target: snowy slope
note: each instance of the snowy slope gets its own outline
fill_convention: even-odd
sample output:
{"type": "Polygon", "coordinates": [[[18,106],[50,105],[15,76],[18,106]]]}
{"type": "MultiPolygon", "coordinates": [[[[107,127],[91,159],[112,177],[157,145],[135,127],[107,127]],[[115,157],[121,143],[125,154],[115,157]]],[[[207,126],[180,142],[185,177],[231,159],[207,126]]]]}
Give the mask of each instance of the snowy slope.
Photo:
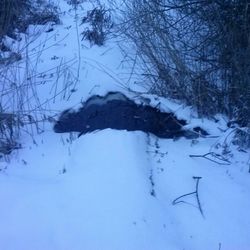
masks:
{"type": "MultiPolygon", "coordinates": [[[[160,139],[144,133],[110,130],[98,131],[77,138],[75,134],[54,134],[51,123],[44,123],[44,133],[31,137],[24,133],[22,137],[23,148],[14,154],[11,163],[1,161],[0,184],[0,250],[166,250],[250,250],[250,211],[249,152],[239,152],[233,144],[224,155],[228,161],[220,161],[223,165],[215,163],[202,157],[190,157],[190,155],[201,155],[211,152],[221,153],[225,148],[222,142],[230,140],[230,130],[224,134],[220,131],[226,128],[222,117],[218,123],[197,119],[190,108],[162,99],[156,99],[152,96],[144,95],[145,98],[151,98],[151,103],[161,101],[161,109],[174,111],[178,117],[187,119],[191,124],[199,124],[218,138],[200,138],[194,141],[183,138],[178,140],[160,139]],[[194,194],[183,197],[177,205],[172,204],[178,197],[195,191],[197,181],[192,177],[201,177],[198,193],[203,216],[199,210],[197,198],[194,194]]],[[[93,47],[87,49],[88,43],[84,42],[78,47],[77,26],[80,22],[76,14],[81,14],[81,8],[75,13],[65,1],[61,1],[62,24],[54,27],[54,31],[49,33],[43,32],[30,46],[30,53],[40,53],[36,71],[49,75],[50,68],[55,68],[54,73],[46,84],[38,86],[40,103],[48,101],[49,114],[71,107],[78,107],[81,100],[85,100],[93,94],[104,94],[109,91],[117,90],[126,92],[123,87],[129,77],[129,71],[125,68],[119,67],[122,56],[114,40],[110,40],[103,48],[93,47]],[[71,82],[64,92],[59,91],[65,85],[65,81],[71,82]],[[45,41],[45,50],[40,48],[45,41]],[[56,98],[52,98],[54,93],[59,93],[56,98]]],[[[34,28],[30,27],[31,39],[34,34],[34,28]]],[[[134,94],[129,94],[132,98],[136,98],[134,94]]]]}
{"type": "Polygon", "coordinates": [[[34,145],[21,151],[19,159],[0,175],[0,195],[2,202],[1,209],[1,224],[0,229],[1,249],[142,249],[218,249],[220,242],[224,249],[249,249],[249,231],[250,221],[248,213],[250,207],[249,194],[249,183],[243,163],[236,163],[229,166],[221,166],[202,159],[191,159],[188,154],[200,154],[208,151],[212,140],[202,139],[198,144],[191,146],[191,140],[181,139],[177,141],[169,140],[160,140],[153,136],[148,136],[141,132],[134,132],[116,131],[108,129],[83,136],[76,140],[67,142],[67,136],[63,136],[64,143],[60,142],[60,136],[49,132],[37,139],[38,146],[34,145]],[[192,176],[201,176],[199,195],[204,215],[204,219],[198,210],[195,196],[187,197],[183,200],[191,204],[181,203],[173,206],[171,202],[179,196],[195,191],[195,183],[192,176]],[[153,187],[156,196],[150,195],[153,187]]]}
{"type": "Polygon", "coordinates": [[[1,209],[2,222],[1,227],[1,249],[161,249],[165,245],[174,245],[177,239],[171,237],[163,226],[166,219],[170,219],[161,208],[149,194],[150,187],[147,175],[149,164],[145,155],[145,135],[141,133],[134,134],[108,130],[83,137],[72,145],[70,158],[67,154],[68,146],[63,146],[56,152],[46,151],[47,145],[39,146],[39,151],[45,155],[41,156],[36,150],[36,155],[44,158],[41,164],[34,165],[32,150],[23,155],[27,161],[27,166],[15,169],[10,169],[6,175],[1,176],[1,198],[5,200],[5,205],[1,209]],[[68,159],[64,161],[59,158],[66,153],[68,159]],[[66,168],[66,173],[62,174],[61,169],[66,168]],[[47,161],[55,157],[52,163],[47,161]],[[10,239],[15,235],[15,240],[10,239]],[[159,246],[155,245],[156,241],[159,246]]]}

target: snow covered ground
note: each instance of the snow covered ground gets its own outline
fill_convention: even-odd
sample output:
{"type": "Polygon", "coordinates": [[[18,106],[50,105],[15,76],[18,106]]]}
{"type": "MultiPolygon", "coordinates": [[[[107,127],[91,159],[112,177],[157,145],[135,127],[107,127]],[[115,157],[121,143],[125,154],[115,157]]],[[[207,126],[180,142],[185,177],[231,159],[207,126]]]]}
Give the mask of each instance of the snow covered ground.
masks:
{"type": "MultiPolygon", "coordinates": [[[[47,122],[44,126],[44,132],[33,137],[23,134],[22,141],[23,148],[14,154],[10,163],[0,161],[0,250],[160,250],[250,250],[250,212],[249,152],[240,152],[234,144],[226,148],[224,142],[230,142],[230,130],[222,132],[226,127],[222,117],[218,123],[196,119],[190,108],[163,99],[156,99],[152,96],[143,95],[157,102],[161,100],[161,109],[175,111],[177,116],[185,119],[192,124],[198,124],[209,131],[211,135],[220,136],[215,138],[202,138],[191,140],[183,138],[176,140],[162,139],[140,132],[119,131],[108,129],[88,134],[77,138],[76,134],[55,134],[52,129],[53,124],[47,122]],[[189,157],[213,152],[221,154],[224,150],[224,160],[208,155],[211,160],[200,157],[189,157]],[[197,177],[201,177],[196,194],[197,177]],[[178,199],[181,195],[191,194],[178,199]]],[[[49,102],[50,110],[61,111],[67,108],[79,106],[80,101],[94,94],[102,95],[109,91],[124,91],[123,86],[130,72],[125,68],[119,67],[122,56],[114,40],[110,40],[104,47],[87,48],[88,42],[78,43],[76,13],[65,1],[61,1],[62,24],[54,27],[54,31],[48,33],[44,32],[30,45],[30,53],[40,53],[42,44],[46,42],[37,64],[37,72],[46,72],[53,67],[66,74],[51,76],[51,83],[38,86],[40,103],[46,102],[65,85],[65,80],[73,81],[68,88],[49,102]],[[67,95],[72,95],[68,100],[67,95]]],[[[32,26],[29,31],[34,34],[32,26]]]]}

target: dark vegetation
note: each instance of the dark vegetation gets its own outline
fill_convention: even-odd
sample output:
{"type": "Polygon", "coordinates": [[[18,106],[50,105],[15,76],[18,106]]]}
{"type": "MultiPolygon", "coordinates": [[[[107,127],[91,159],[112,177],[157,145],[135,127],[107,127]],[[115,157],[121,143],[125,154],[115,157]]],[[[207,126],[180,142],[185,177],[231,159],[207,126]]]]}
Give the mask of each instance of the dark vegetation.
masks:
{"type": "MultiPolygon", "coordinates": [[[[0,104],[0,157],[9,153],[13,150],[21,146],[17,143],[21,128],[28,124],[35,124],[37,127],[37,122],[42,120],[33,114],[36,110],[30,102],[36,95],[36,83],[33,77],[36,73],[36,66],[29,67],[32,61],[28,54],[23,54],[24,47],[19,50],[12,48],[10,43],[5,43],[5,38],[8,37],[15,40],[21,39],[19,33],[25,33],[29,25],[42,25],[48,22],[59,23],[59,16],[57,8],[46,0],[37,0],[33,1],[29,0],[0,0],[0,79],[1,83],[0,104]],[[25,65],[26,69],[26,74],[24,77],[20,75],[21,68],[12,64],[23,59],[26,61],[25,65]],[[32,109],[32,112],[27,111],[32,109]]],[[[30,131],[25,131],[31,134],[34,132],[32,127],[30,131]]],[[[41,106],[39,102],[37,106],[41,106]]]]}
{"type": "Polygon", "coordinates": [[[100,5],[101,6],[97,7],[90,11],[88,11],[86,16],[82,18],[82,24],[88,23],[90,25],[81,33],[82,37],[82,40],[87,40],[89,41],[91,45],[95,45],[100,46],[104,45],[105,41],[113,26],[113,24],[110,11],[104,7],[100,5]]]}
{"type": "Polygon", "coordinates": [[[147,133],[151,133],[161,138],[177,138],[181,136],[185,136],[190,138],[194,138],[200,135],[208,135],[205,131],[200,128],[196,128],[192,131],[185,131],[182,126],[186,125],[186,121],[179,119],[172,113],[165,113],[156,108],[147,105],[137,104],[122,94],[110,92],[105,97],[98,96],[94,96],[87,100],[78,111],[67,110],[63,112],[54,127],[55,132],[59,133],[70,132],[80,132],[79,136],[86,133],[107,128],[122,130],[133,131],[139,130],[147,133]]]}
{"type": "Polygon", "coordinates": [[[75,7],[76,7],[80,4],[84,2],[86,0],[68,0],[67,3],[74,6],[75,7]]]}
{"type": "Polygon", "coordinates": [[[2,40],[3,36],[7,35],[8,36],[14,38],[16,37],[15,32],[25,32],[27,28],[30,24],[36,25],[40,25],[45,24],[49,22],[59,23],[59,18],[57,12],[57,8],[53,5],[44,0],[30,1],[32,0],[1,0],[0,11],[0,39],[2,40]]]}
{"type": "MultiPolygon", "coordinates": [[[[150,92],[166,97],[182,100],[187,104],[195,107],[200,117],[204,116],[211,117],[218,113],[222,113],[228,116],[230,120],[236,121],[240,128],[236,128],[236,134],[248,144],[244,145],[250,145],[250,25],[250,6],[248,0],[238,0],[234,1],[224,0],[217,1],[205,0],[200,1],[190,0],[183,1],[179,0],[132,0],[123,2],[124,9],[115,5],[116,10],[120,10],[120,25],[117,30],[123,36],[126,43],[132,43],[137,52],[133,63],[142,66],[145,78],[142,84],[146,83],[150,92]]],[[[126,58],[131,58],[130,54],[126,54],[126,58]]]]}

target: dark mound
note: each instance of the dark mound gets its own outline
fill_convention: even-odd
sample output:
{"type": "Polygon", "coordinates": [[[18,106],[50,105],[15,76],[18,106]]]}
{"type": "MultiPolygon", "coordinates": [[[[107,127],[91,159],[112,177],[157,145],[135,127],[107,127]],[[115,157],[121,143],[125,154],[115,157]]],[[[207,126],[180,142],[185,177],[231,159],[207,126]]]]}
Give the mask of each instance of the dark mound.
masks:
{"type": "Polygon", "coordinates": [[[186,131],[182,130],[182,126],[186,125],[186,121],[182,120],[178,120],[176,116],[172,113],[165,113],[156,108],[146,105],[139,105],[134,102],[121,93],[117,92],[109,92],[105,97],[98,96],[94,96],[87,100],[78,111],[67,110],[63,112],[54,127],[55,132],[59,133],[70,132],[80,132],[79,136],[83,134],[97,130],[109,128],[120,130],[135,131],[139,130],[148,133],[148,132],[162,138],[172,138],[184,136],[186,131]]]}

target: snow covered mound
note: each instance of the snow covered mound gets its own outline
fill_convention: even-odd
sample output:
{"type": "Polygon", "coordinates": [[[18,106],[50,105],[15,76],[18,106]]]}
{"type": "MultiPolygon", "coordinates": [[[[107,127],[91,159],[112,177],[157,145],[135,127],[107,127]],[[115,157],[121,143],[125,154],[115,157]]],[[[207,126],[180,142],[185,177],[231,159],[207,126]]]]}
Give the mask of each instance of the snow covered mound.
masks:
{"type": "Polygon", "coordinates": [[[158,108],[147,105],[137,104],[123,94],[118,92],[110,92],[103,97],[96,95],[88,99],[78,111],[68,110],[63,112],[54,127],[55,132],[61,133],[66,132],[74,132],[72,131],[80,132],[80,135],[97,130],[109,128],[121,130],[134,131],[138,130],[151,133],[162,138],[173,138],[187,135],[195,138],[200,131],[203,135],[207,135],[206,131],[198,128],[194,128],[193,132],[187,132],[181,128],[186,125],[186,121],[182,119],[178,119],[172,112],[161,112],[158,108]]]}

